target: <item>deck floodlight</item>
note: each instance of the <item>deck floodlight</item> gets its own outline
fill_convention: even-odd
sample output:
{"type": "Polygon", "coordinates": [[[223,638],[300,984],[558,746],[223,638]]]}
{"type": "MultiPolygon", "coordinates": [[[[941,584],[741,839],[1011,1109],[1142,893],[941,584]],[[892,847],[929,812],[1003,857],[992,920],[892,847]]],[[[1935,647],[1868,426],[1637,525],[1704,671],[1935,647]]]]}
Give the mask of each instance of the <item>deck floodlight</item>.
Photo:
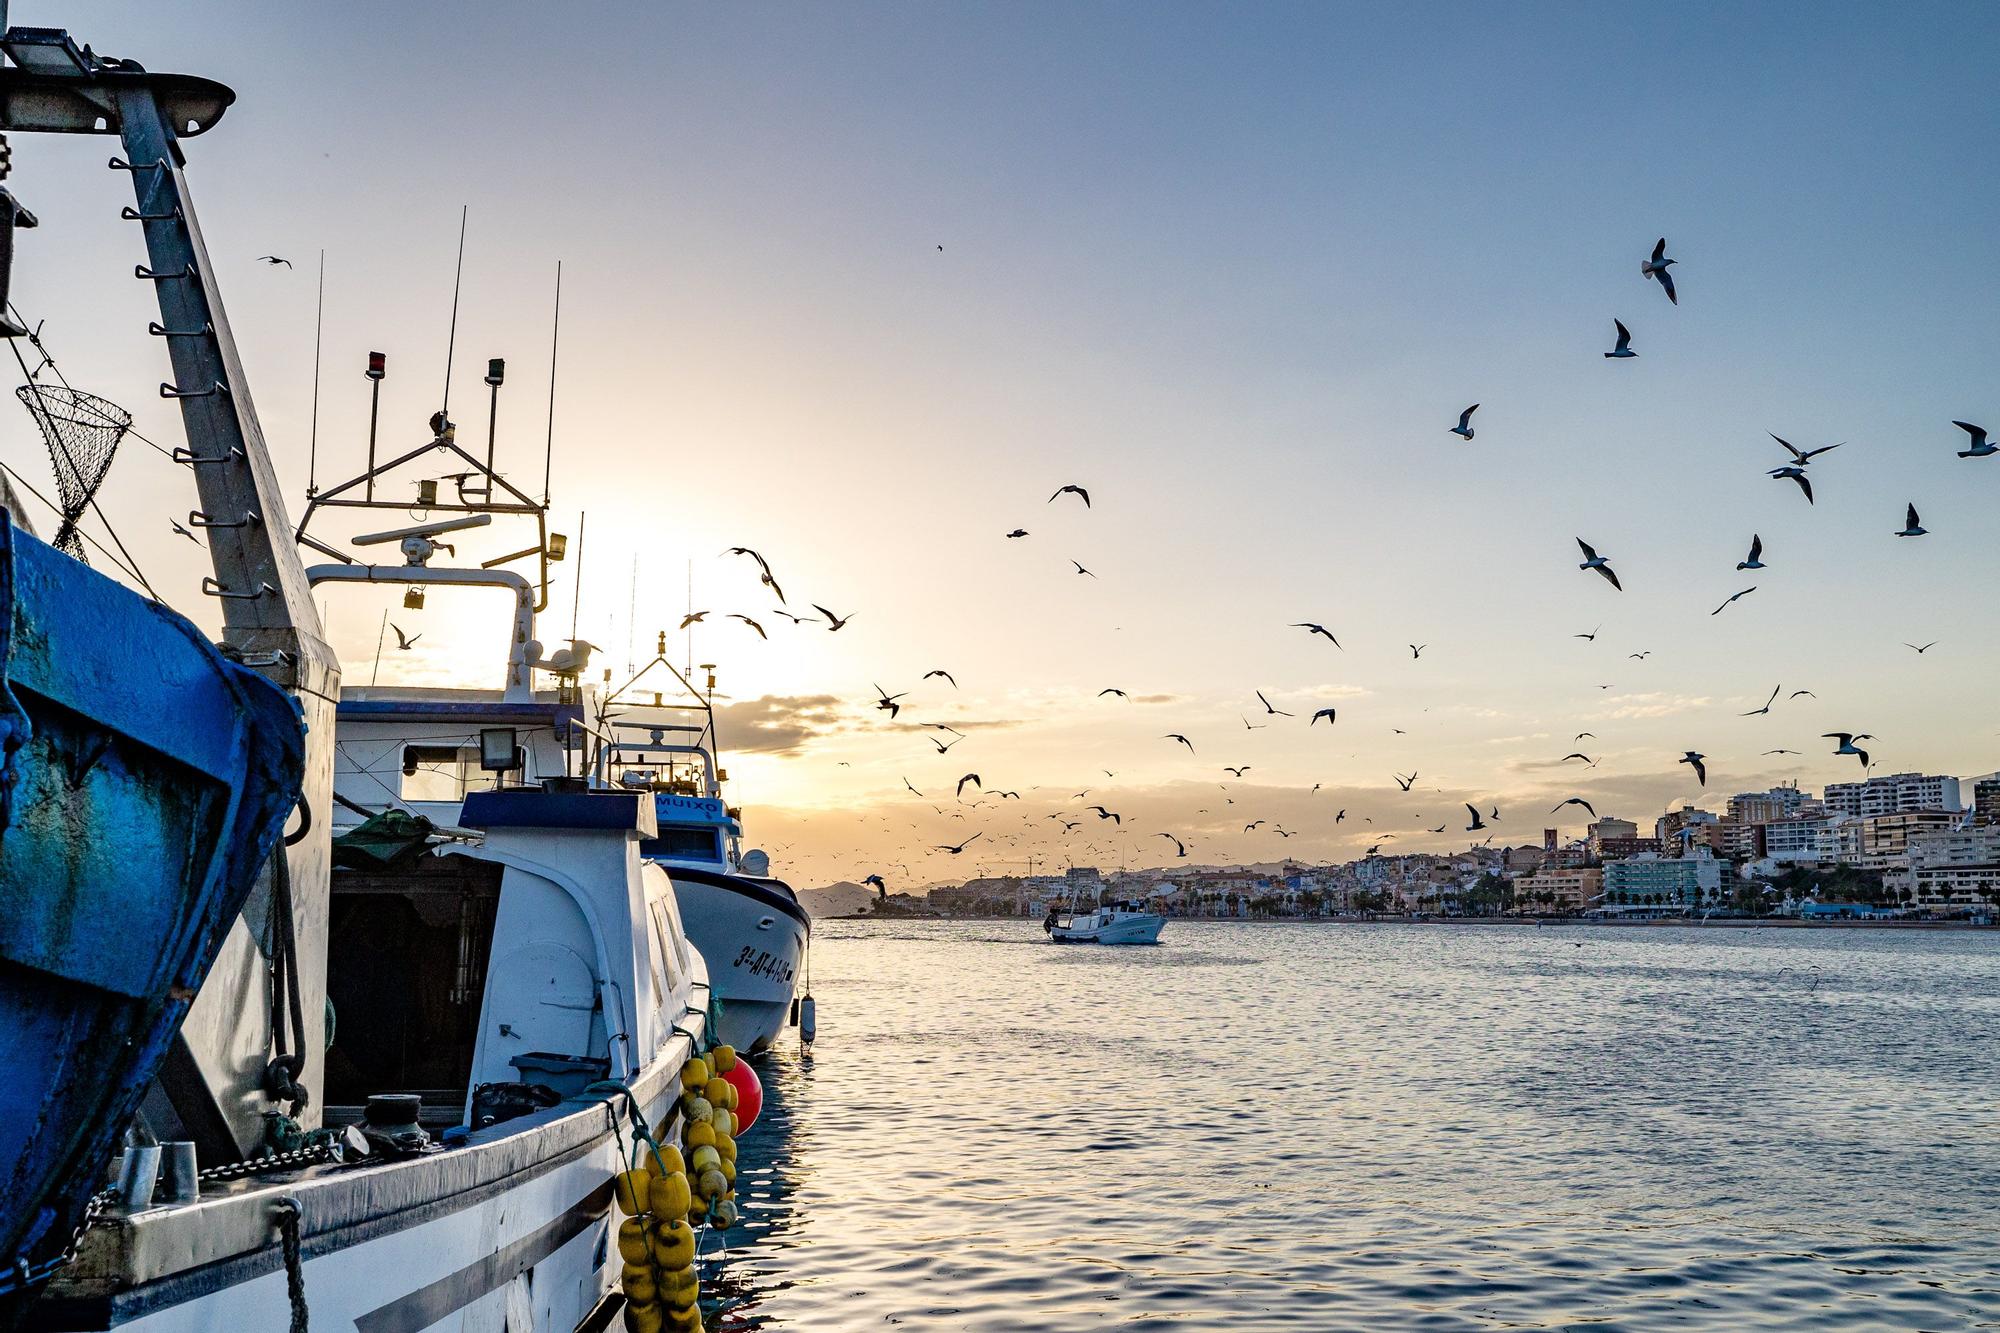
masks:
{"type": "Polygon", "coordinates": [[[503,383],[505,374],[505,360],[501,358],[489,359],[487,372],[483,381],[490,386],[497,387],[503,383]]]}
{"type": "Polygon", "coordinates": [[[11,27],[0,40],[0,46],[20,69],[32,74],[70,76],[88,74],[92,64],[65,30],[49,28],[11,27]]]}
{"type": "Polygon", "coordinates": [[[423,507],[434,506],[437,502],[437,481],[433,479],[423,479],[418,482],[418,506],[423,507]]]}
{"type": "Polygon", "coordinates": [[[503,773],[518,767],[517,731],[512,727],[480,728],[480,759],[482,771],[503,773]]]}
{"type": "Polygon", "coordinates": [[[561,561],[566,556],[567,542],[566,534],[554,533],[549,536],[547,544],[547,557],[551,562],[561,561]]]}
{"type": "Polygon", "coordinates": [[[378,351],[371,351],[368,355],[366,377],[372,380],[382,380],[386,374],[386,354],[378,351]]]}
{"type": "Polygon", "coordinates": [[[414,584],[407,589],[402,603],[406,609],[417,610],[423,609],[425,598],[424,587],[414,584]]]}

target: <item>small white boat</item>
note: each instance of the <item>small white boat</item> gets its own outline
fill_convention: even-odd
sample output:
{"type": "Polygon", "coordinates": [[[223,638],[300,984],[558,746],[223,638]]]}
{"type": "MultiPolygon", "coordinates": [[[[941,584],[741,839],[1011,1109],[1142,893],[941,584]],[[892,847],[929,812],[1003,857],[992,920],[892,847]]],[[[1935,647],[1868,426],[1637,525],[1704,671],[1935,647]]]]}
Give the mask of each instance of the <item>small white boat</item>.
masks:
{"type": "Polygon", "coordinates": [[[1062,913],[1052,907],[1043,924],[1052,942],[1111,945],[1156,945],[1165,921],[1164,916],[1138,903],[1128,902],[1101,903],[1087,913],[1069,912],[1065,921],[1062,913]]]}

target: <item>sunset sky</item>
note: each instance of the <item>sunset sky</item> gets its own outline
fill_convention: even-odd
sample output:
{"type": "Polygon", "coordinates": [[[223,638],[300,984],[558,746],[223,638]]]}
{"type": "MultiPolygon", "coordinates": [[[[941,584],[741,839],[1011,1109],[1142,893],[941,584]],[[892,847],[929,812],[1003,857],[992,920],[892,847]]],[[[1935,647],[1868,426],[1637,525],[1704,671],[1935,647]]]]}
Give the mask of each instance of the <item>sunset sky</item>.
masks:
{"type": "MultiPolygon", "coordinates": [[[[1202,862],[1269,861],[1464,847],[1465,800],[1501,807],[1501,839],[1532,840],[1570,794],[1644,824],[1680,798],[1858,777],[1821,732],[1871,731],[1877,772],[2000,769],[1994,682],[2000,458],[1961,460],[1956,417],[2000,428],[1993,285],[2000,11],[1966,6],[1683,8],[1668,16],[1572,6],[503,4],[178,7],[16,0],[14,23],[63,24],[102,52],[228,82],[240,99],[214,132],[187,143],[190,182],[295,516],[307,487],[318,253],[327,267],[317,474],[321,487],[361,470],[370,350],[386,351],[384,450],[418,444],[441,396],[460,205],[470,206],[451,411],[468,443],[485,439],[485,359],[509,359],[498,437],[505,470],[540,491],[554,264],[565,264],[553,504],[571,538],[587,512],[579,628],[621,671],[692,604],[712,616],[673,652],[719,663],[731,796],[783,875],[802,887],[882,871],[894,886],[1050,864],[1162,864],[1170,831],[1202,862]],[[734,544],[764,552],[797,612],[818,602],[854,620],[838,633],[782,620],[734,544]],[[1806,447],[1846,442],[1811,465],[1818,504],[1762,474],[1786,459],[1767,431],[1806,447]],[[1639,269],[1659,235],[1677,258],[1678,308],[1639,269]],[[1125,819],[1062,832],[1049,814],[1100,801],[1125,819]],[[1578,536],[1610,556],[1624,592],[1577,568],[1578,536]],[[951,800],[968,772],[1022,799],[951,800]],[[1638,360],[1606,361],[1616,317],[1631,327],[1638,360]],[[930,721],[969,733],[942,758],[924,738],[930,721]],[[1710,756],[1707,793],[1674,761],[1688,748],[1710,756]],[[876,685],[909,695],[899,722],[872,708],[876,685]],[[1754,531],[1770,569],[1738,574],[1754,531]],[[1896,539],[1911,501],[1931,535],[1896,539]],[[1446,432],[1477,401],[1474,441],[1446,432]],[[927,850],[985,832],[960,858],[927,850]],[[1290,625],[1324,622],[1344,648],[1290,625]]],[[[43,222],[20,240],[14,295],[74,383],[129,405],[151,439],[179,443],[178,415],[155,391],[167,370],[108,141],[15,135],[11,187],[43,222]]],[[[206,623],[203,555],[166,525],[195,503],[187,472],[129,440],[104,487],[104,508],[165,598],[206,623]]],[[[507,624],[498,598],[433,596],[395,621],[424,640],[378,665],[383,682],[498,684],[507,624]]],[[[372,677],[385,597],[337,592],[326,609],[351,684],[372,677]]],[[[49,458],[18,410],[0,459],[46,488],[49,458]]],[[[541,637],[568,637],[573,562],[541,637]]],[[[521,545],[512,531],[462,545],[473,561],[521,545]]]]}

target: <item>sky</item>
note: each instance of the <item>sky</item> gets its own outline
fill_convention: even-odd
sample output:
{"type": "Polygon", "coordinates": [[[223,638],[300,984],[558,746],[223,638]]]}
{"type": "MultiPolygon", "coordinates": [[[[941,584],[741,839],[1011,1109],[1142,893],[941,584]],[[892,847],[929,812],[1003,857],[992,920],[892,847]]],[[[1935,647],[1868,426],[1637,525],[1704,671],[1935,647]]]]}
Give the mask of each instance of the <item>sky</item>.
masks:
{"type": "MultiPolygon", "coordinates": [[[[1689,6],[1650,20],[1569,5],[206,5],[14,2],[13,23],[62,24],[103,52],[228,82],[240,99],[212,132],[188,142],[189,177],[275,461],[293,502],[362,468],[369,350],[386,351],[383,448],[419,445],[443,391],[461,205],[469,219],[450,402],[464,439],[484,440],[486,358],[509,360],[497,430],[502,471],[540,492],[555,264],[564,269],[553,439],[555,528],[582,539],[540,633],[591,639],[622,675],[665,629],[675,657],[718,663],[725,759],[749,838],[800,886],[882,872],[893,886],[1070,864],[1164,865],[1170,832],[1205,863],[1465,847],[1463,800],[1501,808],[1500,839],[1534,841],[1567,795],[1643,824],[1680,800],[1860,776],[1820,733],[1872,732],[1876,772],[2000,769],[1990,670],[2000,643],[1990,567],[2000,542],[2000,458],[1959,460],[1958,418],[2000,427],[1990,282],[2000,101],[1989,94],[2000,12],[1967,6],[1689,6]],[[735,545],[763,552],[796,611],[853,615],[841,631],[783,621],[735,545]],[[1763,473],[1786,459],[1769,434],[1839,449],[1811,463],[1817,504],[1763,473]],[[1660,235],[1678,259],[1676,307],[1639,269],[1660,235]],[[327,265],[318,418],[313,418],[316,264],[327,265]],[[1579,536],[1610,557],[1624,592],[1577,568],[1579,536]],[[1637,359],[1609,362],[1614,317],[1631,327],[1637,359]],[[873,708],[876,687],[906,695],[899,719],[873,708]],[[1910,501],[1931,534],[1896,539],[1910,501]],[[1768,570],[1736,572],[1756,532],[1768,570]],[[1708,755],[1706,791],[1677,757],[1708,755]],[[1447,430],[1476,401],[1474,441],[1447,430]]],[[[132,228],[103,140],[15,136],[12,187],[44,224],[21,239],[14,293],[73,383],[123,402],[163,448],[180,441],[132,228]]],[[[438,595],[395,620],[418,644],[379,652],[388,597],[338,588],[324,610],[349,683],[497,684],[508,622],[497,594],[438,595]]],[[[207,625],[203,553],[167,525],[195,502],[186,470],[130,440],[105,483],[103,508],[164,599],[207,625]]],[[[24,412],[0,436],[0,461],[46,489],[48,457],[24,412]]],[[[473,559],[517,548],[512,531],[466,541],[473,559]]]]}

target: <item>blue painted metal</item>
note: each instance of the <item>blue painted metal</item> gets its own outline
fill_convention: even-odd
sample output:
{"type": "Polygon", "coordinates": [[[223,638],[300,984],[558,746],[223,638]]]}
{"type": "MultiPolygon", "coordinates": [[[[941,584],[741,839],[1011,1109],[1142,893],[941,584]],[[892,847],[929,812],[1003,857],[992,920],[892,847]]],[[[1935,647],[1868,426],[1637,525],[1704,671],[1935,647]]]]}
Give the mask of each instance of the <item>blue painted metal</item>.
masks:
{"type": "Polygon", "coordinates": [[[0,1294],[61,1249],[233,922],[273,850],[301,789],[306,747],[299,705],[270,681],[223,658],[192,623],[41,543],[0,516],[0,785],[7,795],[0,841],[0,1268],[0,1294]]]}

